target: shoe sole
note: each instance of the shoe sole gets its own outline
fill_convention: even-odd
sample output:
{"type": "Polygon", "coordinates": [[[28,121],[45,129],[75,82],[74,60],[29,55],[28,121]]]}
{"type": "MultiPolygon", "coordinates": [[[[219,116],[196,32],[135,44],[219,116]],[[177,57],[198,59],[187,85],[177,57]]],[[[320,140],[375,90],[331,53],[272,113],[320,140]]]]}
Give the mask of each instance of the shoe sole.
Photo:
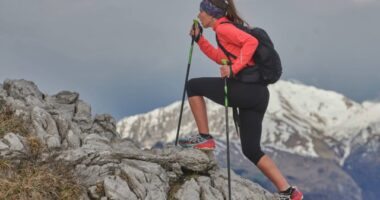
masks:
{"type": "Polygon", "coordinates": [[[214,148],[198,148],[194,146],[190,146],[180,145],[181,147],[186,148],[191,148],[200,150],[205,151],[212,151],[216,149],[214,148]]]}
{"type": "Polygon", "coordinates": [[[194,147],[192,148],[204,151],[212,151],[216,149],[214,148],[198,148],[194,147]]]}

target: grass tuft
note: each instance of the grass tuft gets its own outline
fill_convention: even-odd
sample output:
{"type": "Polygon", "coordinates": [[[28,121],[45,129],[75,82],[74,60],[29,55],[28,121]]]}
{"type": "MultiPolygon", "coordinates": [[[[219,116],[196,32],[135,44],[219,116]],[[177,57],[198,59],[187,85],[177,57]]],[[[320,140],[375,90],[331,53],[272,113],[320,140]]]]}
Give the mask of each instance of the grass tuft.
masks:
{"type": "Polygon", "coordinates": [[[6,134],[11,132],[20,134],[21,135],[26,136],[28,131],[24,124],[22,120],[18,118],[14,115],[14,111],[7,107],[2,106],[0,109],[0,137],[2,137],[6,134]]]}
{"type": "Polygon", "coordinates": [[[34,199],[38,200],[47,199],[60,199],[65,200],[78,199],[82,193],[83,189],[72,174],[72,170],[62,163],[35,163],[28,161],[23,161],[18,164],[9,164],[10,161],[0,160],[0,199],[34,199]]]}

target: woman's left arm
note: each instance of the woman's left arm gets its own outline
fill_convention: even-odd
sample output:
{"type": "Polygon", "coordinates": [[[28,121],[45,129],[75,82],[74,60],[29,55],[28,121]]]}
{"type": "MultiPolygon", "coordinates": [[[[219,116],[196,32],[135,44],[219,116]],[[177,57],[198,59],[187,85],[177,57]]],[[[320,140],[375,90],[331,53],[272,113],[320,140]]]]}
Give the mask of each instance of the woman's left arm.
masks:
{"type": "Polygon", "coordinates": [[[236,74],[241,70],[251,61],[252,57],[258,46],[258,40],[250,34],[243,31],[231,24],[229,26],[225,26],[220,28],[220,30],[218,30],[218,35],[223,38],[230,43],[235,45],[239,47],[241,47],[240,54],[235,56],[237,56],[237,57],[233,62],[232,68],[233,74],[236,74]]]}

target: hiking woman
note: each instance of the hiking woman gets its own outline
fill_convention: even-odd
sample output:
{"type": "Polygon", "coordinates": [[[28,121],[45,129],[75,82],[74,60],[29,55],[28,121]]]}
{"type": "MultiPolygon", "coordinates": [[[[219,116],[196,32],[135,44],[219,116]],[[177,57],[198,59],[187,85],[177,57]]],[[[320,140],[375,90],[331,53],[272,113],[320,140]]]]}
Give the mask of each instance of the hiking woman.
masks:
{"type": "Polygon", "coordinates": [[[258,40],[254,37],[238,28],[232,23],[244,25],[247,23],[237,14],[233,0],[202,0],[198,16],[203,28],[212,28],[215,32],[220,43],[227,51],[238,57],[236,59],[230,58],[230,65],[222,65],[222,59],[228,59],[221,48],[214,48],[202,34],[202,27],[193,26],[190,34],[195,40],[203,53],[211,59],[220,65],[220,77],[193,78],[187,84],[187,90],[188,100],[195,120],[198,128],[199,134],[185,138],[179,140],[180,145],[200,149],[213,150],[215,147],[215,142],[213,138],[209,133],[208,121],[204,96],[219,104],[224,105],[224,78],[228,78],[228,98],[230,106],[239,108],[240,133],[241,144],[244,155],[260,169],[273,183],[277,188],[282,199],[300,200],[304,196],[297,188],[290,185],[279,170],[273,161],[261,150],[260,143],[262,127],[262,121],[267,108],[269,97],[269,92],[266,84],[260,84],[244,83],[232,77],[236,75],[243,69],[248,66],[252,66],[256,63],[252,58],[258,45],[258,40]]]}

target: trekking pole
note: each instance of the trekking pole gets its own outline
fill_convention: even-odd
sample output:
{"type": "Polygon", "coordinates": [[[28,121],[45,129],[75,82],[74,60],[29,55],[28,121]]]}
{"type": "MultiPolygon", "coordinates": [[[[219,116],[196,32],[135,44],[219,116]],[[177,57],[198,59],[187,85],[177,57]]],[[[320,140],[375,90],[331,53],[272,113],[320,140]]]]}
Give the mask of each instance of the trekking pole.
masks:
{"type": "MultiPolygon", "coordinates": [[[[225,111],[226,127],[227,145],[227,159],[228,177],[228,184],[229,200],[231,200],[231,182],[230,165],[230,157],[229,140],[229,134],[228,117],[228,92],[227,81],[227,77],[225,77],[224,80],[224,85],[225,103],[225,111]]],[[[227,59],[222,59],[222,64],[225,65],[229,64],[227,59]]]]}
{"type": "MultiPolygon", "coordinates": [[[[180,114],[178,124],[177,132],[176,137],[175,146],[177,146],[179,137],[179,134],[182,117],[183,110],[184,104],[185,96],[187,85],[190,68],[191,64],[193,49],[195,38],[195,36],[192,37],[192,38],[190,50],[189,54],[189,58],[188,63],[187,70],[184,87],[182,98],[182,101],[180,110],[180,114]]],[[[198,22],[195,18],[193,21],[193,30],[195,30],[195,26],[198,26],[198,22]]]]}

